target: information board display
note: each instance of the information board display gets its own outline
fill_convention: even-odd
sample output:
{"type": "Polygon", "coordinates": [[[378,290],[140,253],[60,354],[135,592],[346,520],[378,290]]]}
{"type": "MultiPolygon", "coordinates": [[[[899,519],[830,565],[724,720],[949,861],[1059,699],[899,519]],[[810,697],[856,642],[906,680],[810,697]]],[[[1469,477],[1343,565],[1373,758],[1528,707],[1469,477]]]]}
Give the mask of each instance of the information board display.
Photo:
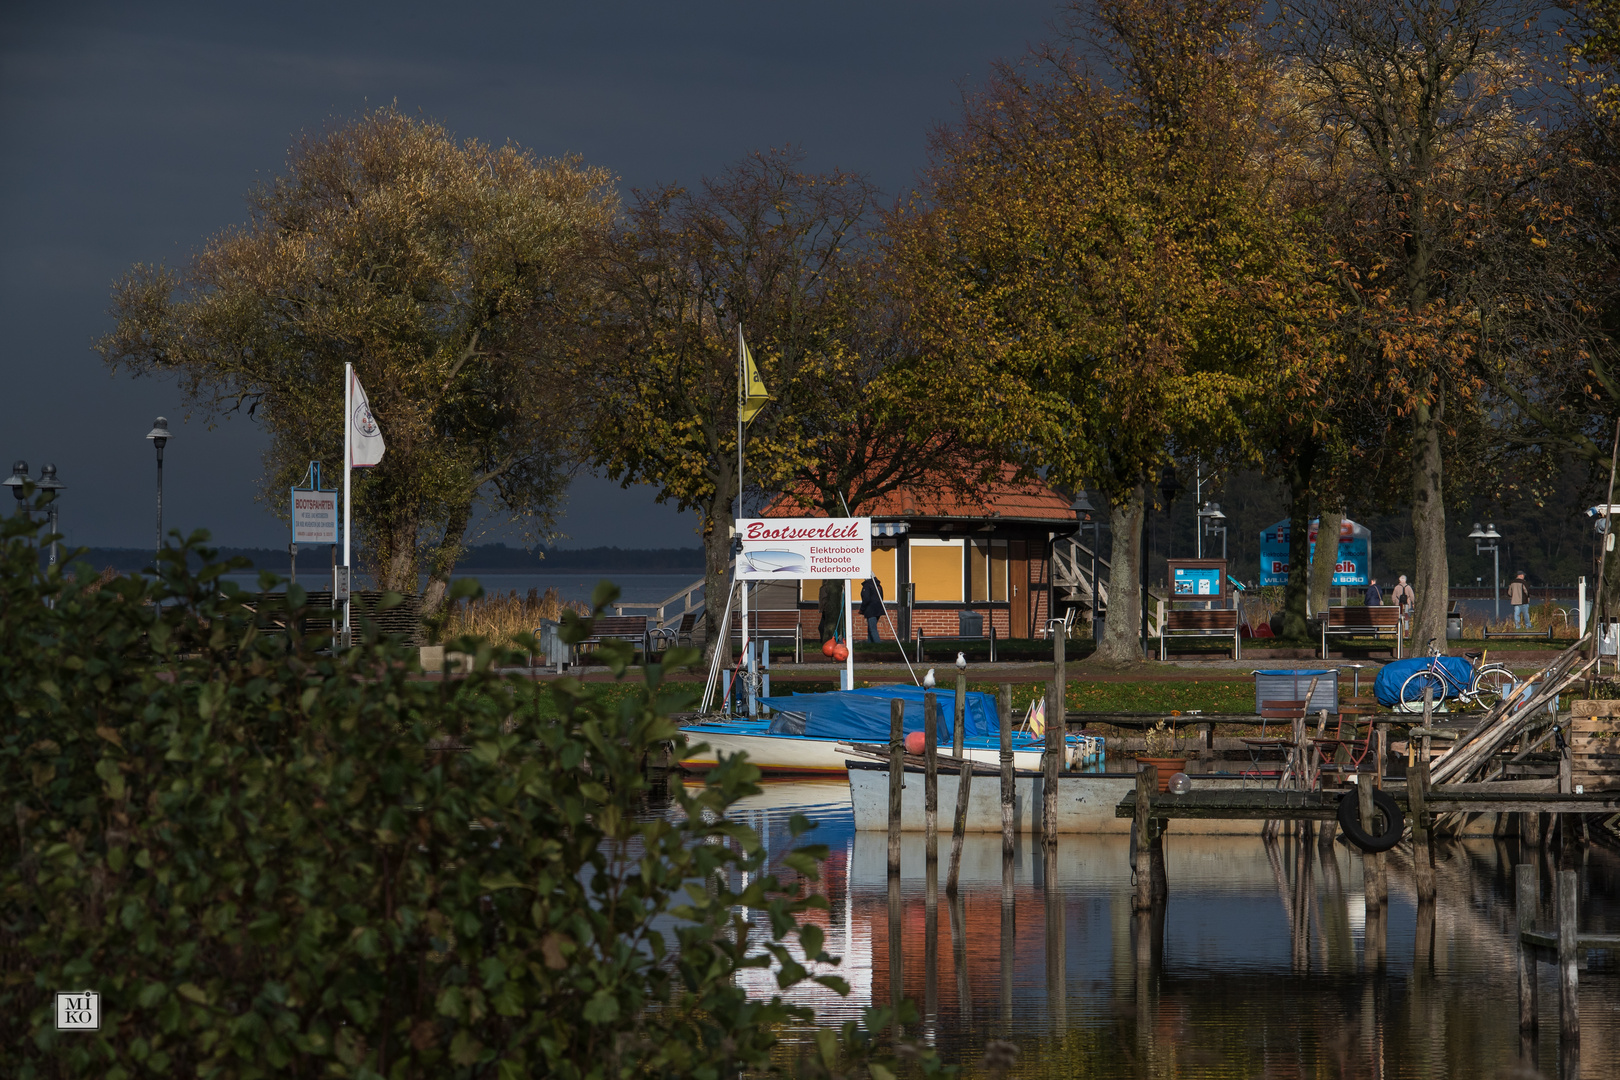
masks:
{"type": "Polygon", "coordinates": [[[794,518],[742,519],[737,522],[742,546],[737,562],[737,576],[744,581],[779,580],[803,578],[832,579],[863,579],[872,576],[872,556],[871,519],[867,517],[845,518],[794,518]]]}
{"type": "Polygon", "coordinates": [[[1192,599],[1215,599],[1226,595],[1229,589],[1226,560],[1168,560],[1172,597],[1177,600],[1192,599]]]}

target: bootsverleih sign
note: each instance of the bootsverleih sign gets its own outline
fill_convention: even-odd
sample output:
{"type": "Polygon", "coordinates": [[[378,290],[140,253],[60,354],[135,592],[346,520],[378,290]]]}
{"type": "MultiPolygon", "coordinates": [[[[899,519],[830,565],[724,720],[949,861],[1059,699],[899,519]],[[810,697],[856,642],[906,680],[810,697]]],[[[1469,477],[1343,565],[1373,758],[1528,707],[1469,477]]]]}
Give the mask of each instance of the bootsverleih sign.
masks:
{"type": "Polygon", "coordinates": [[[743,580],[775,580],[809,578],[851,579],[871,577],[871,519],[867,517],[849,518],[796,518],[740,519],[737,527],[743,548],[737,557],[738,577],[743,580]]]}
{"type": "MultiPolygon", "coordinates": [[[[1370,529],[1345,518],[1341,526],[1332,584],[1336,586],[1366,586],[1370,578],[1370,529]]],[[[1291,529],[1289,520],[1285,519],[1264,530],[1261,535],[1261,561],[1260,586],[1286,585],[1289,571],[1291,529]]],[[[1320,519],[1313,519],[1310,524],[1309,552],[1314,553],[1320,519]]]]}

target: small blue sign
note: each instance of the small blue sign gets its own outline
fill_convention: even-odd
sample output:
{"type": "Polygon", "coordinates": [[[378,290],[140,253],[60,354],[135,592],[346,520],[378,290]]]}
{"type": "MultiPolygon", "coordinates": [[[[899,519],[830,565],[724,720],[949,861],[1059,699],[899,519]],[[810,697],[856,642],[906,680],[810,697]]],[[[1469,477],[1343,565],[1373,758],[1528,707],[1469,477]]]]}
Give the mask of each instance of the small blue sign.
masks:
{"type": "MultiPolygon", "coordinates": [[[[1371,531],[1358,523],[1345,519],[1341,525],[1338,555],[1331,584],[1346,586],[1365,586],[1369,583],[1371,562],[1370,549],[1371,531]]],[[[1261,535],[1261,560],[1260,586],[1286,585],[1289,571],[1290,522],[1286,519],[1264,530],[1261,535]]],[[[1312,519],[1310,551],[1313,556],[1319,520],[1312,519]]]]}
{"type": "Polygon", "coordinates": [[[1176,597],[1219,597],[1221,593],[1221,570],[1217,567],[1175,567],[1173,575],[1173,592],[1176,597]]]}

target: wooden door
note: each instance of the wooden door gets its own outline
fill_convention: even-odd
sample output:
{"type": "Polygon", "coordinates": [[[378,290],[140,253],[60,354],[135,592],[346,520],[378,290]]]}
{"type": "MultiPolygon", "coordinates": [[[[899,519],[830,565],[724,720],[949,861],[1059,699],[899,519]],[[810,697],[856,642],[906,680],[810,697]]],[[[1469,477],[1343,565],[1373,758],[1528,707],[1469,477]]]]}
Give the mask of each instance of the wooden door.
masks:
{"type": "Polygon", "coordinates": [[[1026,541],[1014,540],[1009,542],[1009,564],[1010,638],[1027,638],[1031,636],[1029,622],[1029,567],[1026,541]]]}

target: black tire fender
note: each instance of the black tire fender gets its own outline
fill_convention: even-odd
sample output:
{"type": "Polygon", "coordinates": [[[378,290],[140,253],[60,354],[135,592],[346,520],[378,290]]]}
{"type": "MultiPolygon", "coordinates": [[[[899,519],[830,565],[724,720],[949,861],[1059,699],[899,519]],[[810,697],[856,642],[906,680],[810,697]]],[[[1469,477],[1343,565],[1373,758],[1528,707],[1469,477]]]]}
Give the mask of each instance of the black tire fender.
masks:
{"type": "Polygon", "coordinates": [[[1358,792],[1353,789],[1344,795],[1338,804],[1337,819],[1347,839],[1366,853],[1379,853],[1393,849],[1400,841],[1405,831],[1405,820],[1396,801],[1384,791],[1373,788],[1372,799],[1375,810],[1382,812],[1384,823],[1383,831],[1375,836],[1361,826],[1358,792]]]}

